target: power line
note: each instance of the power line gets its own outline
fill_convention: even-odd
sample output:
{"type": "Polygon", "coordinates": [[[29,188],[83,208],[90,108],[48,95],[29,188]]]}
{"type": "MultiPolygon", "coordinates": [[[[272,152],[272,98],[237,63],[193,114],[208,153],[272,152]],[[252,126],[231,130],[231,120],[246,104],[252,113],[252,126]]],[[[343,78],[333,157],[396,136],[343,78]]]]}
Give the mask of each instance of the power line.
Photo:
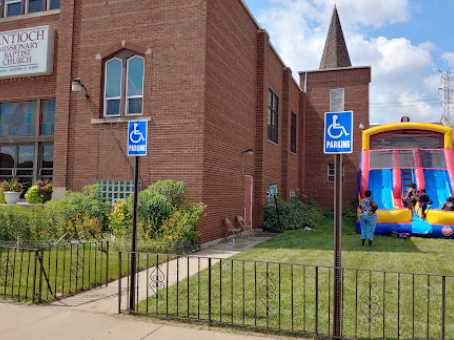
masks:
{"type": "Polygon", "coordinates": [[[441,121],[444,125],[454,126],[454,73],[446,71],[440,71],[441,81],[442,86],[439,89],[441,93],[442,97],[442,102],[443,112],[442,116],[441,121]]]}

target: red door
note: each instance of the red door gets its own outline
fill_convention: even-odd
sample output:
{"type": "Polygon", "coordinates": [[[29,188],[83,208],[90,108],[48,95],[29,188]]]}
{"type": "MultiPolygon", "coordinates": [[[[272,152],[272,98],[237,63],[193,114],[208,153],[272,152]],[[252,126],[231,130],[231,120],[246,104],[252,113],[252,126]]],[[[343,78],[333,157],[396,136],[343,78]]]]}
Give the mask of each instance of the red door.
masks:
{"type": "Polygon", "coordinates": [[[244,175],[243,178],[243,194],[244,192],[243,198],[244,196],[243,205],[243,218],[246,225],[251,227],[252,229],[252,223],[253,201],[253,177],[249,175],[244,175]]]}

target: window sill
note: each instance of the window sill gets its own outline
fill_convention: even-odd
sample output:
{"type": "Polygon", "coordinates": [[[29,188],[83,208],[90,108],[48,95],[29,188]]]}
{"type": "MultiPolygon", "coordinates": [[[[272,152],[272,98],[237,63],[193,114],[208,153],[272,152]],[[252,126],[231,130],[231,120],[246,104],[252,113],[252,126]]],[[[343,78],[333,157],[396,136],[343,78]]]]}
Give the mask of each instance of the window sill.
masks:
{"type": "Polygon", "coordinates": [[[53,9],[55,10],[51,10],[33,13],[24,14],[15,16],[0,18],[0,23],[7,22],[9,22],[19,20],[33,18],[47,16],[58,14],[61,12],[61,9],[53,9]]]}
{"type": "Polygon", "coordinates": [[[141,120],[145,120],[150,121],[152,117],[147,117],[140,115],[129,115],[131,116],[126,116],[111,118],[99,118],[91,119],[91,124],[110,124],[123,123],[127,123],[131,120],[134,120],[139,118],[139,116],[141,120]]]}
{"type": "Polygon", "coordinates": [[[267,139],[267,142],[273,145],[277,145],[280,143],[270,140],[271,139],[267,139]]]}

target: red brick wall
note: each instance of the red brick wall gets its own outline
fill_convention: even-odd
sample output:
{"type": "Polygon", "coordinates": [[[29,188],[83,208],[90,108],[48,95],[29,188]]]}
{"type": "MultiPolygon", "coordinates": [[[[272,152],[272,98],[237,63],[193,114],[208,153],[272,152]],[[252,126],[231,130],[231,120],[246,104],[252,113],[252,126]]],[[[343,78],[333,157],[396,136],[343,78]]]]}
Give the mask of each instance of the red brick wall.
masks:
{"type": "Polygon", "coordinates": [[[328,182],[327,173],[328,163],[334,163],[334,155],[323,155],[323,125],[324,113],[329,111],[329,89],[341,87],[345,89],[345,110],[354,110],[354,154],[344,156],[344,175],[343,200],[346,207],[351,205],[352,201],[356,199],[358,161],[360,150],[360,132],[358,127],[361,122],[367,127],[369,123],[369,96],[370,68],[364,68],[354,68],[301,73],[301,83],[303,88],[305,83],[307,85],[304,106],[304,145],[309,147],[304,149],[305,168],[303,192],[323,205],[330,208],[333,204],[333,184],[328,182]]]}
{"type": "MultiPolygon", "coordinates": [[[[56,183],[76,189],[100,179],[132,179],[132,162],[125,156],[126,136],[126,122],[95,124],[91,120],[102,117],[102,60],[123,47],[137,51],[145,56],[145,88],[144,99],[145,115],[151,118],[150,129],[149,156],[141,160],[141,176],[144,185],[161,178],[173,178],[185,180],[188,188],[188,197],[197,200],[202,200],[204,109],[204,89],[206,10],[205,2],[178,0],[170,2],[155,2],[131,0],[121,2],[77,1],[75,8],[73,61],[70,70],[67,64],[59,64],[58,75],[62,88],[57,104],[63,113],[69,104],[69,113],[56,120],[57,132],[56,137],[61,145],[55,149],[64,152],[67,147],[67,165],[63,157],[56,157],[56,183]],[[90,94],[89,101],[80,93],[71,93],[68,85],[73,78],[80,78],[86,85],[90,94]],[[69,141],[65,147],[66,132],[69,141]],[[66,126],[70,126],[68,134],[66,126]]],[[[66,1],[62,7],[62,18],[68,19],[67,36],[71,37],[71,6],[66,6],[66,1]]],[[[70,56],[71,48],[58,51],[61,55],[70,56]]]]}
{"type": "Polygon", "coordinates": [[[242,178],[243,174],[253,174],[254,156],[240,154],[247,149],[254,149],[255,113],[256,100],[255,96],[256,84],[256,35],[257,27],[249,18],[239,1],[209,0],[208,6],[206,81],[205,124],[204,184],[203,201],[208,205],[207,216],[200,227],[202,234],[205,238],[213,239],[225,236],[225,228],[222,222],[223,218],[227,217],[233,220],[236,215],[243,215],[243,185],[242,178]]]}
{"type": "Polygon", "coordinates": [[[300,193],[299,173],[299,169],[302,165],[299,160],[298,156],[302,151],[300,146],[301,134],[299,127],[301,125],[300,120],[302,116],[302,109],[300,108],[301,96],[301,91],[296,83],[293,78],[290,79],[289,94],[288,127],[288,149],[288,170],[287,193],[287,198],[289,198],[292,191],[297,195],[300,193]],[[297,145],[296,154],[290,151],[291,140],[290,139],[291,117],[292,112],[296,113],[297,121],[297,145]]]}
{"type": "Polygon", "coordinates": [[[286,126],[284,123],[284,114],[285,100],[283,85],[283,77],[284,67],[271,46],[267,45],[265,52],[265,66],[264,89],[264,97],[263,95],[264,107],[263,124],[264,124],[263,147],[263,186],[262,190],[266,191],[270,184],[278,184],[280,193],[282,190],[282,143],[287,134],[284,134],[284,128],[286,131],[286,126]],[[267,134],[268,89],[272,89],[275,94],[279,97],[279,106],[278,111],[279,125],[278,142],[277,144],[269,140],[267,134]]]}

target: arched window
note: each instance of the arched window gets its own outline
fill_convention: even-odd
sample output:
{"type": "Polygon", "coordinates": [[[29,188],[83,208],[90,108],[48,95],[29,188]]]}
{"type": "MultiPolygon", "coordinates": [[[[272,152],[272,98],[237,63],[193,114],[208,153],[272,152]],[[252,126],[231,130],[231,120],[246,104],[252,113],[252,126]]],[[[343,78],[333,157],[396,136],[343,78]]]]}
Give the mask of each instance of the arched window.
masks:
{"type": "Polygon", "coordinates": [[[109,59],[105,64],[105,89],[104,112],[105,116],[116,116],[121,114],[120,106],[121,102],[122,76],[122,60],[117,58],[109,59]]]}
{"type": "Polygon", "coordinates": [[[104,116],[107,117],[127,115],[136,115],[143,114],[144,75],[144,58],[129,50],[122,50],[109,59],[104,62],[104,116]]]}
{"type": "Polygon", "coordinates": [[[143,111],[143,98],[144,76],[144,58],[139,56],[135,56],[128,59],[127,64],[127,89],[126,112],[128,114],[141,114],[143,111]]]}

